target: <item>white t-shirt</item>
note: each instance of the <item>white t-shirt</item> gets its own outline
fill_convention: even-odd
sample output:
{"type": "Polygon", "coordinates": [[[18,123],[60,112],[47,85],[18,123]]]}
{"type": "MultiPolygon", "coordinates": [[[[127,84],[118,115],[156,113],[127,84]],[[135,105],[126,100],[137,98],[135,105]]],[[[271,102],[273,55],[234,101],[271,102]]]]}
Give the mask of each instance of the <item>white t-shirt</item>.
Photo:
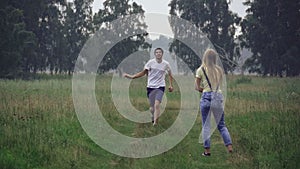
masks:
{"type": "Polygon", "coordinates": [[[150,88],[154,88],[165,87],[165,76],[166,72],[171,73],[170,64],[166,61],[164,60],[163,59],[161,63],[158,63],[155,58],[150,60],[146,63],[144,69],[148,70],[148,76],[147,87],[150,88]]]}

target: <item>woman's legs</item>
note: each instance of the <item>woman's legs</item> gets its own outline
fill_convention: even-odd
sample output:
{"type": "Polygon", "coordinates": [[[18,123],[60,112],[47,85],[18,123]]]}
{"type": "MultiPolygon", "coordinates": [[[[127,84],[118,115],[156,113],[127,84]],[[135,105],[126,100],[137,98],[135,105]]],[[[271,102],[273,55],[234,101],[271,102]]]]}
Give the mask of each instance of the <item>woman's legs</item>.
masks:
{"type": "Polygon", "coordinates": [[[206,112],[202,113],[202,134],[203,134],[202,136],[204,144],[204,148],[207,149],[211,148],[210,147],[210,118],[211,114],[209,113],[204,113],[206,112]]]}
{"type": "MultiPolygon", "coordinates": [[[[205,99],[201,99],[200,104],[201,113],[202,117],[202,137],[204,145],[205,152],[206,154],[210,154],[210,122],[211,114],[209,110],[209,105],[210,107],[209,101],[205,99]]],[[[204,97],[203,95],[202,97],[204,97]]]]}
{"type": "Polygon", "coordinates": [[[207,108],[207,107],[203,105],[205,103],[202,103],[201,107],[202,123],[202,137],[204,145],[203,145],[205,149],[206,154],[207,153],[210,153],[210,122],[211,114],[207,108]]]}
{"type": "Polygon", "coordinates": [[[211,115],[208,111],[206,114],[205,110],[203,114],[202,112],[202,134],[203,134],[202,136],[204,144],[204,153],[201,155],[206,156],[210,156],[210,117],[211,115]]]}
{"type": "Polygon", "coordinates": [[[221,114],[219,113],[214,113],[214,117],[216,121],[216,122],[218,125],[217,127],[223,139],[224,143],[227,148],[229,152],[232,152],[232,143],[230,134],[225,124],[225,120],[224,113],[223,110],[221,114]]]}
{"type": "Polygon", "coordinates": [[[225,124],[225,121],[223,108],[222,108],[219,110],[210,110],[210,104],[211,104],[210,100],[211,96],[210,93],[206,93],[204,92],[200,101],[200,108],[202,116],[202,138],[204,143],[205,153],[209,153],[210,155],[210,137],[211,133],[210,132],[210,127],[211,113],[212,111],[217,125],[218,123],[217,127],[223,139],[224,143],[227,148],[229,152],[232,152],[232,143],[230,135],[228,130],[225,124]]]}

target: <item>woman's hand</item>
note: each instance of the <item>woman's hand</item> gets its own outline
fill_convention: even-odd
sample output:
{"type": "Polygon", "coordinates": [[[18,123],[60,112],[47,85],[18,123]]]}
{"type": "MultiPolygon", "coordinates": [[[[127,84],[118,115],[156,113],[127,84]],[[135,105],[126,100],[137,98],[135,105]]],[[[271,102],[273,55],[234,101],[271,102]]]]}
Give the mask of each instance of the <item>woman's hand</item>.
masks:
{"type": "Polygon", "coordinates": [[[198,90],[198,91],[202,93],[203,92],[203,88],[199,87],[198,90]]]}

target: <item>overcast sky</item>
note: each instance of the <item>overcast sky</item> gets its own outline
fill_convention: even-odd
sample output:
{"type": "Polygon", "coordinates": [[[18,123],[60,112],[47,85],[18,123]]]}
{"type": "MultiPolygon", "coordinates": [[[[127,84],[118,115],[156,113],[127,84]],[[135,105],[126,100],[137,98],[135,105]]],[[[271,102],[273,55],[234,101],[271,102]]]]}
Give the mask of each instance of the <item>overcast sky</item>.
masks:
{"type": "MultiPolygon", "coordinates": [[[[171,0],[134,0],[134,2],[135,2],[142,6],[145,11],[149,13],[159,13],[168,15],[169,11],[169,9],[168,5],[171,0]]],[[[230,5],[230,10],[231,10],[236,13],[238,13],[239,16],[244,17],[246,13],[245,14],[246,7],[241,3],[245,0],[232,0],[232,2],[230,5]]],[[[104,0],[94,0],[93,7],[93,12],[96,12],[100,9],[98,8],[102,8],[102,3],[103,5],[104,0]]]]}

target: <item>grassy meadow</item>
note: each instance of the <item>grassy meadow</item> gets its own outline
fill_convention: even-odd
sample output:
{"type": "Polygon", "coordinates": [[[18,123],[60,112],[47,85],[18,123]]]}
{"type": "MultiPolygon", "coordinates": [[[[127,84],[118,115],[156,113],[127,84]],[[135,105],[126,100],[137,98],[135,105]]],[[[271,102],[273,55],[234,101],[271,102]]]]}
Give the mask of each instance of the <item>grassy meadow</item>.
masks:
{"type": "MultiPolygon", "coordinates": [[[[52,78],[28,81],[16,80],[0,80],[0,168],[5,169],[100,169],[195,169],[205,168],[218,169],[251,169],[255,168],[264,169],[272,169],[283,168],[292,169],[300,168],[300,78],[257,77],[227,76],[227,94],[225,110],[226,123],[233,141],[234,153],[228,154],[217,129],[212,137],[211,157],[205,158],[201,156],[203,150],[202,145],[198,143],[201,130],[201,118],[200,113],[193,127],[187,136],[171,150],[159,155],[150,158],[136,159],[117,156],[106,151],[93,142],[83,130],[78,120],[74,109],[72,97],[72,83],[71,78],[52,78]]],[[[164,112],[160,119],[159,126],[154,127],[149,123],[134,123],[124,118],[117,112],[111,99],[110,86],[111,76],[100,76],[96,82],[96,92],[97,102],[101,106],[104,117],[114,128],[123,134],[133,137],[148,137],[156,135],[162,132],[170,126],[176,118],[179,110],[180,94],[176,85],[174,93],[166,93],[168,101],[164,112]]],[[[130,88],[130,100],[137,109],[143,111],[149,108],[145,90],[146,78],[141,78],[132,82],[130,88]]]]}

